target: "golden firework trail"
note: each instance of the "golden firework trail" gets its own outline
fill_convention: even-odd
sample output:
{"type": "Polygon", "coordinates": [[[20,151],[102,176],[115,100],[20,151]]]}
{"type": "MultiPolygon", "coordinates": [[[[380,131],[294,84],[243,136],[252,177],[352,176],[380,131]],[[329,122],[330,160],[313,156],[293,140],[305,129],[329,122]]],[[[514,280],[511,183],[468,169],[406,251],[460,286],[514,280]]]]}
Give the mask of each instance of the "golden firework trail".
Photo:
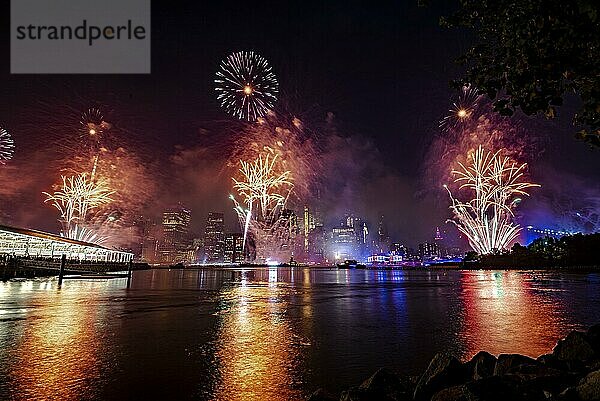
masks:
{"type": "Polygon", "coordinates": [[[0,165],[5,164],[5,162],[9,160],[13,157],[14,149],[14,142],[10,134],[4,129],[0,128],[0,165]]]}
{"type": "Polygon", "coordinates": [[[231,194],[230,198],[234,203],[234,209],[238,216],[241,226],[244,230],[244,248],[248,234],[252,230],[257,236],[261,232],[269,235],[274,228],[280,227],[279,220],[286,203],[293,188],[293,182],[289,169],[282,172],[277,172],[278,158],[267,153],[250,162],[240,160],[240,171],[242,179],[238,180],[233,176],[234,188],[242,199],[241,203],[231,194]]]}
{"type": "Polygon", "coordinates": [[[89,212],[112,201],[111,195],[114,194],[103,181],[89,179],[86,173],[69,177],[61,176],[62,182],[61,188],[51,194],[46,192],[42,193],[47,196],[44,202],[50,202],[60,212],[60,216],[59,220],[63,228],[62,235],[68,238],[91,242],[90,240],[98,239],[89,228],[85,227],[86,218],[89,212]]]}
{"type": "Polygon", "coordinates": [[[526,189],[540,185],[523,181],[524,172],[527,164],[519,164],[508,157],[502,156],[500,151],[493,153],[487,151],[480,145],[477,150],[469,156],[469,163],[464,164],[459,162],[460,169],[451,171],[460,190],[467,190],[473,193],[473,197],[469,201],[463,202],[454,197],[448,186],[444,186],[448,191],[452,203],[450,207],[454,214],[454,219],[450,220],[467,238],[473,249],[480,254],[488,254],[496,250],[506,249],[516,238],[521,230],[520,226],[513,221],[514,215],[513,210],[521,200],[520,196],[528,196],[526,189]]]}

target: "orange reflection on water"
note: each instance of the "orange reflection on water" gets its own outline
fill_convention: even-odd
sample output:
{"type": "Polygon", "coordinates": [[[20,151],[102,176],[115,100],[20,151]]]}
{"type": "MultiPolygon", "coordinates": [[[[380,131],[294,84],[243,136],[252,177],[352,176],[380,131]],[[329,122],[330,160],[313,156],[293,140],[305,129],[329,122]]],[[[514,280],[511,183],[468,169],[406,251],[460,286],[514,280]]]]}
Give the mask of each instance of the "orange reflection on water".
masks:
{"type": "Polygon", "coordinates": [[[485,350],[493,354],[506,353],[518,353],[535,357],[550,352],[558,339],[563,336],[565,327],[563,307],[560,303],[550,303],[548,297],[534,288],[535,273],[523,273],[511,271],[463,271],[461,275],[462,297],[464,304],[464,317],[460,335],[465,339],[466,357],[470,357],[480,350],[485,350]],[[524,338],[522,334],[525,327],[530,334],[524,338]],[[519,342],[512,342],[513,338],[519,338],[519,342]]]}
{"type": "Polygon", "coordinates": [[[268,269],[263,277],[253,277],[258,283],[249,284],[243,271],[240,286],[224,290],[222,294],[222,302],[230,307],[221,316],[221,320],[216,353],[220,378],[216,391],[215,400],[292,400],[303,399],[300,389],[297,369],[301,356],[299,348],[303,346],[302,341],[294,332],[286,316],[285,294],[292,291],[289,286],[277,282],[277,269],[268,269]]]}
{"type": "MultiPolygon", "coordinates": [[[[98,338],[98,330],[96,326],[99,319],[99,312],[84,299],[77,298],[64,289],[57,290],[55,281],[39,284],[47,286],[48,294],[31,293],[30,307],[44,311],[42,316],[30,316],[15,347],[11,350],[12,368],[9,373],[11,384],[11,400],[59,400],[63,401],[89,399],[95,392],[94,385],[99,385],[96,379],[100,376],[99,365],[99,358],[101,342],[98,338]]],[[[26,281],[23,285],[35,285],[26,281]]]]}

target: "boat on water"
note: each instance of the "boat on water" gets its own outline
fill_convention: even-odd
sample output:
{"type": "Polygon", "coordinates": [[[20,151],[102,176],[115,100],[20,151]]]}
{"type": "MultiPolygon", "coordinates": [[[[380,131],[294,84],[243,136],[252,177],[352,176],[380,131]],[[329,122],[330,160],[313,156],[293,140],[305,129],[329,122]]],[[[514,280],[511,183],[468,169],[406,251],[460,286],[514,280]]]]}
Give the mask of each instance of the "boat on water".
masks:
{"type": "Polygon", "coordinates": [[[337,264],[338,269],[364,269],[367,267],[363,264],[358,263],[356,260],[346,260],[342,263],[337,264]]]}

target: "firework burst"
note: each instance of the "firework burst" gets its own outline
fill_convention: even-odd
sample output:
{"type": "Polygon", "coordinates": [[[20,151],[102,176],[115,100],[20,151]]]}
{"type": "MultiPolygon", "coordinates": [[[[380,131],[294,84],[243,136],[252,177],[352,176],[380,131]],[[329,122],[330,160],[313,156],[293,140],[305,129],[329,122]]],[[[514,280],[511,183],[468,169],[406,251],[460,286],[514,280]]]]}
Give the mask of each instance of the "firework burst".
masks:
{"type": "Polygon", "coordinates": [[[217,98],[223,108],[230,114],[239,119],[252,122],[266,115],[274,106],[277,99],[278,89],[277,79],[266,59],[254,52],[240,51],[232,54],[222,61],[215,79],[217,98]]]}
{"type": "Polygon", "coordinates": [[[240,203],[232,194],[230,197],[234,204],[234,209],[238,216],[240,225],[244,232],[244,248],[249,235],[252,235],[256,248],[257,258],[266,260],[267,257],[277,255],[283,244],[279,243],[282,237],[280,230],[286,227],[286,218],[283,211],[293,187],[293,182],[289,170],[283,170],[278,162],[278,157],[267,153],[250,162],[240,160],[239,179],[233,177],[234,187],[242,201],[240,203]]]}
{"type": "Polygon", "coordinates": [[[5,164],[8,160],[12,159],[14,152],[14,142],[10,134],[4,129],[0,128],[0,164],[5,164]]]}
{"type": "Polygon", "coordinates": [[[88,178],[87,174],[80,174],[72,177],[61,176],[62,183],[59,189],[52,193],[43,192],[46,197],[45,203],[50,203],[59,211],[60,215],[59,221],[62,227],[62,235],[68,238],[85,241],[97,240],[100,239],[88,225],[90,218],[90,213],[103,206],[109,204],[112,200],[111,196],[114,194],[103,181],[93,180],[88,178]]]}
{"type": "Polygon", "coordinates": [[[256,160],[259,156],[268,154],[272,158],[277,156],[277,164],[283,170],[288,170],[293,177],[294,183],[293,200],[310,198],[316,190],[319,182],[319,174],[322,165],[321,150],[318,144],[319,132],[311,130],[308,124],[293,116],[270,115],[260,120],[258,124],[247,124],[237,134],[230,136],[235,139],[229,144],[227,150],[230,154],[227,163],[228,170],[237,172],[240,160],[256,160]]]}
{"type": "Polygon", "coordinates": [[[110,129],[111,125],[104,120],[104,116],[101,110],[97,108],[90,108],[83,113],[82,114],[80,120],[80,131],[83,136],[89,136],[94,138],[98,138],[102,133],[109,129],[110,129]]]}
{"type": "Polygon", "coordinates": [[[443,117],[438,126],[444,130],[452,129],[462,125],[470,119],[474,117],[481,96],[476,89],[470,86],[464,86],[459,95],[457,100],[453,102],[451,108],[448,110],[449,114],[443,117]]]}
{"type": "Polygon", "coordinates": [[[454,182],[459,186],[459,190],[465,190],[473,194],[470,200],[463,202],[454,197],[449,188],[445,186],[450,196],[452,203],[450,207],[454,214],[454,219],[450,220],[468,239],[470,244],[475,251],[481,254],[487,254],[497,250],[505,250],[518,235],[521,229],[514,221],[513,210],[521,200],[521,196],[528,196],[526,189],[540,185],[523,181],[524,171],[527,164],[519,164],[508,157],[502,156],[500,151],[493,153],[487,151],[480,145],[477,150],[471,153],[468,158],[469,162],[465,164],[459,162],[460,169],[451,171],[455,178],[454,182]]]}
{"type": "Polygon", "coordinates": [[[465,87],[451,109],[449,114],[440,121],[441,130],[434,138],[429,148],[424,172],[429,189],[437,192],[441,184],[452,179],[451,171],[458,161],[466,163],[466,155],[481,146],[487,149],[503,149],[504,155],[516,160],[529,161],[543,152],[543,139],[531,132],[532,126],[531,120],[526,122],[517,116],[510,118],[500,116],[492,110],[492,104],[473,88],[465,87]],[[464,110],[464,118],[459,117],[460,110],[464,110]]]}

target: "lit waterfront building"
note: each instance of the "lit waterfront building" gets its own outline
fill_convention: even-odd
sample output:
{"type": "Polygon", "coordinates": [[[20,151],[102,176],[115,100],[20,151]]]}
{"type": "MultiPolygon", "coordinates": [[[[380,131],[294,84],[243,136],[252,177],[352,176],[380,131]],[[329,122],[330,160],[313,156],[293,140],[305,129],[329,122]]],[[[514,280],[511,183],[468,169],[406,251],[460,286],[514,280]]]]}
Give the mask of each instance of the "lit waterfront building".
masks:
{"type": "Polygon", "coordinates": [[[72,260],[102,262],[117,262],[122,263],[131,261],[133,258],[133,253],[114,250],[98,245],[81,241],[66,238],[53,234],[35,230],[4,226],[0,226],[0,255],[30,258],[37,258],[60,259],[64,253],[68,260],[72,260]]]}
{"type": "Polygon", "coordinates": [[[224,218],[224,214],[220,212],[209,212],[207,219],[204,238],[204,245],[205,263],[223,263],[225,260],[225,237],[224,218]]]}
{"type": "Polygon", "coordinates": [[[162,263],[194,263],[190,237],[190,233],[191,211],[183,206],[179,205],[178,206],[166,209],[163,213],[162,226],[162,239],[159,244],[159,250],[160,258],[162,263]]]}
{"type": "Polygon", "coordinates": [[[378,264],[383,265],[392,265],[399,264],[405,261],[404,257],[403,255],[389,254],[378,254],[376,255],[370,255],[367,259],[368,263],[378,265],[378,264]]]}
{"type": "Polygon", "coordinates": [[[224,243],[224,263],[244,263],[243,240],[243,233],[226,233],[224,243]]]}

